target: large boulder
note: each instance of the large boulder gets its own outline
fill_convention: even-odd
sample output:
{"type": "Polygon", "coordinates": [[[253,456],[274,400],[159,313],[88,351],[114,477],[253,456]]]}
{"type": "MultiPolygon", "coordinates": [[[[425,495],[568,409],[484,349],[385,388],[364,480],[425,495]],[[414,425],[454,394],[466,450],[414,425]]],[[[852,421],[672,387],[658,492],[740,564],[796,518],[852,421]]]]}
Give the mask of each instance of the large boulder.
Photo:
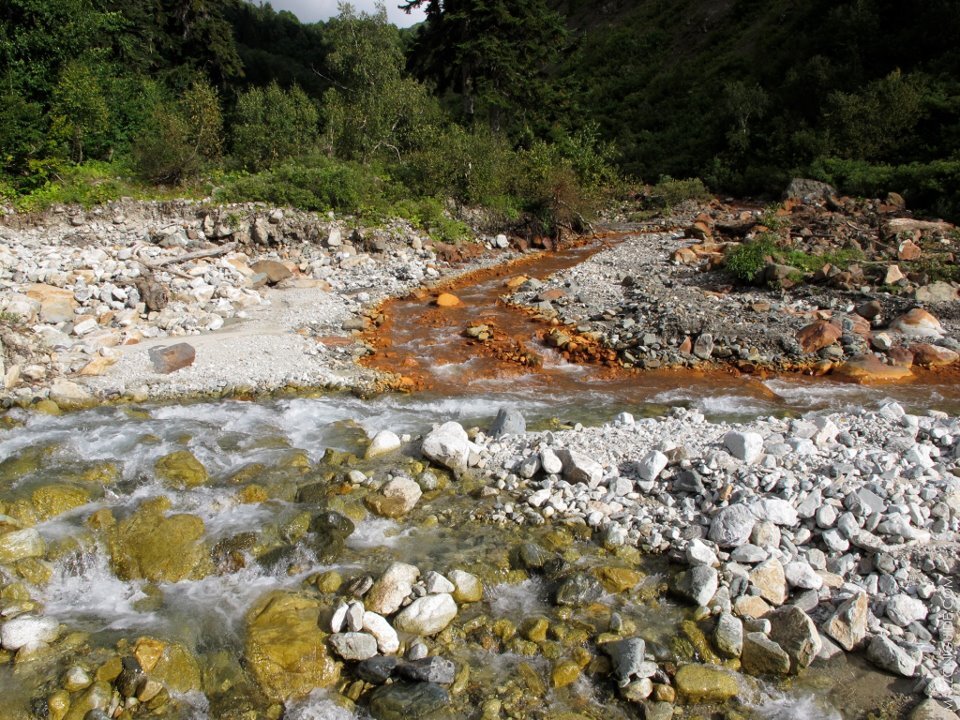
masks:
{"type": "Polygon", "coordinates": [[[198,516],[187,514],[165,515],[172,505],[167,498],[154,498],[143,503],[137,511],[113,528],[108,539],[112,566],[118,577],[124,580],[145,579],[155,582],[176,582],[187,579],[200,579],[213,571],[208,545],[204,541],[205,528],[203,520],[198,516]]]}
{"type": "Polygon", "coordinates": [[[767,619],[771,622],[770,639],[777,643],[789,656],[791,672],[795,673],[809,666],[822,648],[822,641],[814,623],[802,609],[794,605],[786,605],[768,614],[767,619]]]}
{"type": "Polygon", "coordinates": [[[469,439],[465,430],[458,422],[447,422],[433,429],[424,439],[422,445],[422,453],[429,459],[454,471],[462,471],[466,469],[473,446],[469,439]]]}
{"type": "Polygon", "coordinates": [[[898,317],[890,324],[890,328],[912,339],[927,338],[937,339],[943,336],[944,330],[938,319],[925,310],[919,308],[915,308],[898,317]]]}
{"type": "Polygon", "coordinates": [[[274,701],[281,702],[304,697],[317,688],[331,687],[340,679],[341,664],[331,658],[326,649],[326,634],[319,628],[319,619],[322,607],[318,600],[298,594],[276,591],[265,596],[251,609],[246,618],[246,634],[244,656],[247,666],[265,695],[274,701]]]}

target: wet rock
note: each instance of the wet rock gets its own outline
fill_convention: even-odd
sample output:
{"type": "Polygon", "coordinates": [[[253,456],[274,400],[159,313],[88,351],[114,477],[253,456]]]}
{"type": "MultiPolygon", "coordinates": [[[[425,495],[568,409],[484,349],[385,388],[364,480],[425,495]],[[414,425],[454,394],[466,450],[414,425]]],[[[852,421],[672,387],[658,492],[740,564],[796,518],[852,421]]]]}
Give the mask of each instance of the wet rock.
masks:
{"type": "Polygon", "coordinates": [[[391,615],[399,609],[403,601],[411,594],[413,584],[419,579],[420,569],[408,564],[396,562],[391,564],[381,577],[375,582],[364,598],[366,610],[383,615],[391,615]]]}
{"type": "Polygon", "coordinates": [[[900,316],[890,323],[890,328],[911,339],[926,338],[939,338],[943,336],[944,330],[938,319],[928,312],[920,308],[916,308],[900,316]]]}
{"type": "Polygon", "coordinates": [[[610,657],[613,667],[614,674],[620,687],[625,687],[633,680],[642,677],[639,673],[645,661],[646,644],[642,638],[629,638],[605,643],[601,646],[601,650],[610,657]]]}
{"type": "Polygon", "coordinates": [[[675,683],[678,693],[691,703],[722,703],[739,694],[740,690],[736,677],[727,670],[712,665],[692,664],[681,666],[677,672],[675,678],[675,683]]]}
{"type": "Polygon", "coordinates": [[[602,566],[595,569],[595,575],[600,581],[606,591],[612,593],[621,593],[633,588],[645,577],[639,572],[628,568],[613,566],[602,566]]]}
{"type": "Polygon", "coordinates": [[[795,605],[788,605],[772,611],[767,617],[771,624],[769,637],[785,651],[790,658],[790,670],[794,673],[807,667],[819,653],[822,647],[822,641],[814,623],[804,611],[795,605]]]}
{"type": "Polygon", "coordinates": [[[374,685],[382,685],[393,676],[401,661],[398,658],[390,656],[376,656],[359,663],[356,669],[356,673],[359,678],[374,685]]]}
{"type": "Polygon", "coordinates": [[[468,603],[481,601],[483,596],[483,587],[481,581],[476,576],[462,570],[455,569],[448,573],[449,579],[454,584],[453,596],[454,600],[459,603],[468,603]]]}
{"type": "Polygon", "coordinates": [[[57,484],[43,486],[35,490],[31,495],[31,500],[39,518],[45,520],[55,517],[90,502],[91,496],[88,490],[71,485],[57,484]]]}
{"type": "Polygon", "coordinates": [[[153,348],[148,352],[154,371],[161,374],[169,374],[193,364],[196,357],[196,349],[188,343],[178,343],[170,346],[153,348]]]}
{"type": "Polygon", "coordinates": [[[597,462],[583,453],[566,448],[562,448],[556,452],[563,465],[564,476],[569,482],[586,484],[590,487],[597,487],[602,481],[604,472],[602,466],[597,462]]]}
{"type": "Polygon", "coordinates": [[[365,457],[367,459],[373,458],[399,450],[401,446],[401,442],[398,436],[394,433],[388,430],[382,430],[375,435],[366,450],[365,457]]]}
{"type": "Polygon", "coordinates": [[[441,293],[434,301],[436,306],[442,308],[449,308],[456,307],[462,304],[460,299],[456,296],[450,293],[441,293]]]}
{"type": "Polygon", "coordinates": [[[362,661],[376,656],[378,652],[377,640],[371,635],[360,632],[335,633],[327,639],[333,649],[342,659],[352,661],[362,661]]]}
{"type": "Polygon", "coordinates": [[[306,696],[315,689],[333,686],[340,678],[340,664],[332,659],[326,651],[326,635],[320,630],[318,621],[322,608],[318,600],[301,595],[277,591],[269,594],[256,603],[247,616],[244,655],[247,666],[263,692],[271,700],[282,702],[306,696]]]}
{"type": "Polygon", "coordinates": [[[912,375],[910,368],[893,365],[887,365],[871,354],[854,358],[833,369],[832,375],[840,379],[863,384],[894,382],[904,380],[912,375]]]}
{"type": "Polygon", "coordinates": [[[137,659],[132,656],[126,656],[121,659],[122,670],[115,683],[117,689],[123,697],[128,698],[132,697],[136,695],[140,686],[146,679],[146,675],[137,659]]]}
{"type": "Polygon", "coordinates": [[[867,649],[867,659],[880,668],[889,672],[906,677],[915,677],[918,662],[889,638],[877,634],[871,640],[867,649]]]}
{"type": "Polygon", "coordinates": [[[416,635],[427,636],[433,635],[443,630],[457,616],[457,606],[451,594],[444,594],[431,595],[417,599],[404,609],[394,618],[393,625],[398,630],[416,635]]]}
{"type": "Polygon", "coordinates": [[[432,430],[424,439],[422,445],[422,453],[431,460],[455,471],[464,471],[467,467],[472,447],[464,428],[457,422],[447,422],[432,430]]]}
{"type": "Polygon", "coordinates": [[[325,510],[314,515],[311,520],[309,528],[311,532],[318,533],[324,533],[345,539],[351,535],[355,530],[355,525],[349,518],[338,512],[331,510],[325,510]]]}
{"type": "Polygon", "coordinates": [[[292,272],[282,263],[272,260],[261,260],[250,265],[250,269],[255,273],[262,273],[267,276],[267,280],[270,285],[275,285],[292,276],[292,272]]]}
{"type": "Polygon", "coordinates": [[[562,606],[583,606],[596,601],[603,595],[603,589],[600,583],[592,574],[585,572],[577,572],[561,582],[555,593],[555,602],[562,606]]]}
{"type": "Polygon", "coordinates": [[[531,542],[525,542],[520,545],[517,551],[518,558],[521,565],[524,569],[533,572],[542,572],[554,557],[543,548],[536,544],[531,542]]]}
{"type": "Polygon", "coordinates": [[[46,544],[37,530],[33,528],[22,529],[0,534],[0,562],[10,564],[25,559],[42,557],[46,551],[46,544]]]}
{"type": "Polygon", "coordinates": [[[696,565],[678,576],[677,592],[698,606],[706,606],[716,593],[719,583],[718,571],[709,565],[696,565]]]}
{"type": "Polygon", "coordinates": [[[102,712],[108,709],[113,699],[113,689],[109,682],[103,681],[98,681],[88,688],[85,692],[72,702],[64,720],[86,720],[89,712],[92,718],[102,719],[102,712]]]}
{"type": "Polygon", "coordinates": [[[742,620],[729,613],[722,613],[718,618],[714,633],[714,643],[719,653],[727,658],[739,658],[742,652],[744,632],[742,620]]]}
{"type": "Polygon", "coordinates": [[[774,641],[762,633],[758,632],[752,632],[745,635],[741,660],[743,671],[753,675],[785,675],[789,673],[791,664],[789,655],[774,641]]]}
{"type": "Polygon", "coordinates": [[[521,413],[514,409],[501,408],[491,426],[488,434],[492,437],[498,437],[504,435],[508,435],[521,434],[526,432],[526,423],[521,413]]]}
{"type": "Polygon", "coordinates": [[[54,618],[23,615],[7,621],[0,628],[0,643],[5,650],[16,651],[22,648],[46,645],[55,641],[59,635],[59,624],[54,618]]]}
{"type": "Polygon", "coordinates": [[[56,403],[62,409],[82,408],[92,403],[93,397],[90,392],[76,383],[66,380],[61,379],[55,381],[51,386],[49,392],[49,399],[56,403]]]}
{"type": "Polygon", "coordinates": [[[182,450],[171,453],[160,458],[156,462],[154,468],[158,478],[166,484],[178,489],[195,487],[206,483],[208,479],[208,473],[202,463],[188,450],[182,450]]]}
{"type": "Polygon", "coordinates": [[[777,558],[771,558],[756,566],[750,573],[749,578],[751,583],[759,592],[760,597],[774,605],[781,605],[786,601],[787,595],[786,577],[783,566],[777,558]]]}
{"type": "Polygon", "coordinates": [[[739,546],[747,543],[757,519],[750,506],[743,504],[735,504],[721,509],[714,517],[711,523],[708,538],[722,548],[739,546]]]}
{"type": "Polygon", "coordinates": [[[432,683],[419,683],[397,682],[390,685],[384,685],[376,689],[370,696],[369,711],[376,720],[424,720],[449,705],[450,699],[446,690],[440,686],[432,683]]]}
{"type": "Polygon", "coordinates": [[[417,682],[427,682],[442,685],[450,685],[455,681],[456,669],[455,664],[449,660],[438,656],[432,656],[401,664],[398,669],[398,674],[405,679],[417,682]]]}
{"type": "Polygon", "coordinates": [[[849,652],[857,648],[866,636],[869,611],[869,605],[866,593],[857,593],[856,595],[843,602],[836,611],[826,622],[823,627],[827,635],[840,645],[844,649],[849,652]]]}
{"type": "Polygon", "coordinates": [[[730,431],[724,438],[724,445],[729,452],[737,459],[747,463],[751,464],[757,461],[762,453],[763,449],[763,438],[760,434],[752,432],[730,431]]]}
{"type": "Polygon", "coordinates": [[[383,517],[397,518],[404,516],[414,508],[422,495],[422,491],[418,483],[409,477],[401,476],[389,481],[378,494],[368,495],[365,499],[365,504],[377,514],[383,517]]]}
{"type": "Polygon", "coordinates": [[[165,498],[158,498],[143,503],[137,511],[113,528],[108,538],[112,566],[118,577],[124,580],[146,579],[155,582],[176,582],[187,579],[200,579],[213,571],[209,550],[204,542],[205,528],[203,520],[198,516],[187,514],[166,515],[171,503],[165,498]]]}

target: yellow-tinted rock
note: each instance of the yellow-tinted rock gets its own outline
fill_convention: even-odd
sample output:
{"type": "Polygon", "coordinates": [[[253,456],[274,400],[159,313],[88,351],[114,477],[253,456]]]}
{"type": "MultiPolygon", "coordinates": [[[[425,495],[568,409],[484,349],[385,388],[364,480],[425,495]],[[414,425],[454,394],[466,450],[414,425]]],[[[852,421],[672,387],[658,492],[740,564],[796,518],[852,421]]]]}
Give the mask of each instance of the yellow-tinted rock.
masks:
{"type": "Polygon", "coordinates": [[[59,416],[61,413],[61,408],[57,403],[49,399],[42,399],[33,404],[33,408],[37,413],[53,416],[59,416]]]}
{"type": "Polygon", "coordinates": [[[243,488],[239,494],[240,503],[249,504],[257,504],[265,502],[269,499],[267,492],[263,487],[253,484],[243,488]]]}
{"type": "Polygon", "coordinates": [[[114,655],[100,666],[95,673],[95,679],[99,682],[111,682],[117,678],[122,671],[122,658],[118,655],[114,655]]]}
{"type": "Polygon", "coordinates": [[[202,686],[202,678],[200,666],[195,657],[181,643],[167,643],[161,655],[150,674],[151,679],[156,680],[171,692],[183,693],[200,690],[202,686]]]}
{"type": "Polygon", "coordinates": [[[595,569],[595,574],[607,591],[613,593],[621,593],[634,587],[645,577],[639,572],[628,568],[607,566],[595,569]]]}
{"type": "Polygon", "coordinates": [[[343,579],[339,572],[333,570],[322,573],[317,577],[316,584],[319,591],[325,593],[334,593],[338,591],[342,585],[343,579]]]}
{"type": "Polygon", "coordinates": [[[86,489],[64,484],[42,486],[33,492],[31,498],[39,519],[44,520],[57,516],[75,508],[90,502],[90,493],[86,489]]]}
{"type": "Polygon", "coordinates": [[[78,698],[72,702],[70,707],[63,720],[83,720],[90,710],[105,710],[109,707],[113,693],[113,687],[106,681],[99,681],[95,683],[78,698]]]}
{"type": "Polygon", "coordinates": [[[163,641],[148,637],[141,637],[136,642],[133,653],[135,657],[140,664],[142,669],[147,673],[151,673],[163,655],[166,645],[163,641]]]}
{"type": "Polygon", "coordinates": [[[47,700],[48,716],[50,720],[63,720],[70,708],[70,694],[64,690],[60,690],[50,695],[47,700]]]}
{"type": "Polygon", "coordinates": [[[74,472],[68,472],[60,479],[83,483],[106,485],[111,484],[120,479],[121,471],[119,464],[115,462],[103,462],[86,467],[74,472]]]}
{"type": "Polygon", "coordinates": [[[677,692],[690,703],[718,703],[726,701],[738,694],[740,690],[739,685],[735,677],[728,671],[710,665],[689,664],[680,668],[676,674],[675,681],[677,692]]]}
{"type": "Polygon", "coordinates": [[[553,669],[551,676],[552,685],[556,688],[560,688],[565,687],[573,683],[579,678],[581,671],[581,667],[575,662],[571,660],[563,660],[556,664],[553,669]]]}
{"type": "Polygon", "coordinates": [[[171,506],[167,498],[156,498],[143,503],[136,513],[119,523],[110,533],[109,544],[112,565],[117,576],[124,580],[147,579],[156,582],[175,582],[186,579],[201,579],[213,570],[208,547],[203,541],[205,527],[202,519],[194,515],[180,514],[167,517],[164,513],[171,506]]]}
{"type": "Polygon", "coordinates": [[[53,574],[53,568],[51,564],[35,558],[29,558],[17,562],[16,567],[18,575],[25,580],[35,586],[45,586],[50,580],[53,574]]]}
{"type": "Polygon", "coordinates": [[[460,299],[454,295],[449,293],[442,293],[435,299],[435,304],[439,307],[445,308],[454,307],[460,305],[461,303],[460,299]]]}
{"type": "Polygon", "coordinates": [[[832,372],[832,376],[845,380],[862,384],[867,384],[902,381],[908,378],[913,374],[910,368],[885,364],[872,355],[868,355],[853,359],[836,368],[832,372]]]}
{"type": "Polygon", "coordinates": [[[549,627],[549,621],[545,618],[540,617],[538,618],[530,618],[523,622],[521,633],[524,638],[533,642],[543,642],[546,640],[549,627]]]}
{"type": "Polygon", "coordinates": [[[307,695],[316,688],[330,687],[339,680],[341,666],[326,653],[326,634],[320,630],[318,622],[322,606],[317,599],[279,591],[269,594],[260,600],[247,615],[247,633],[244,654],[248,668],[265,694],[274,701],[282,702],[307,695]]]}
{"type": "Polygon", "coordinates": [[[155,470],[159,478],[168,485],[180,489],[194,487],[204,484],[208,479],[208,474],[205,468],[189,450],[180,450],[159,458],[155,465],[155,470]]]}

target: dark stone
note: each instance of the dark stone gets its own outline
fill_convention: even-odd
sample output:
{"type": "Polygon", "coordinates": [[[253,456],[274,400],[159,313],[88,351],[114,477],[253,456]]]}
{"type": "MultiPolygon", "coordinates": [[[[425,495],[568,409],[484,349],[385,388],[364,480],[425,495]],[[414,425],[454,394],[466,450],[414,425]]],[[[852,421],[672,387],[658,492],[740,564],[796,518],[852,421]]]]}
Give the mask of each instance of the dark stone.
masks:
{"type": "Polygon", "coordinates": [[[702,495],[705,490],[701,477],[695,470],[686,469],[678,472],[673,481],[673,488],[674,492],[681,492],[690,493],[696,495],[702,495]]]}
{"type": "Polygon", "coordinates": [[[328,532],[332,534],[339,535],[344,539],[350,536],[355,530],[355,525],[350,519],[335,511],[330,510],[326,510],[314,516],[311,522],[310,529],[313,532],[328,532]]]}
{"type": "Polygon", "coordinates": [[[438,656],[432,656],[400,665],[398,669],[398,674],[405,679],[418,682],[429,682],[441,685],[449,685],[453,683],[456,675],[456,668],[453,662],[438,656]]]}
{"type": "Polygon", "coordinates": [[[489,433],[492,437],[498,437],[502,435],[517,434],[523,434],[526,430],[526,426],[525,421],[521,413],[514,409],[501,408],[498,412],[497,416],[490,428],[489,433]]]}
{"type": "Polygon", "coordinates": [[[527,542],[520,545],[518,551],[518,559],[521,566],[525,569],[532,572],[542,571],[552,556],[544,549],[535,543],[527,542]]]}
{"type": "Polygon", "coordinates": [[[145,674],[140,664],[136,658],[132,656],[126,656],[121,659],[122,668],[121,672],[116,681],[116,688],[125,699],[134,696],[142,683],[146,678],[145,674]]]}
{"type": "Polygon", "coordinates": [[[363,661],[359,663],[356,669],[357,676],[366,682],[377,685],[381,685],[391,678],[401,662],[395,656],[378,656],[363,661]]]}
{"type": "Polygon", "coordinates": [[[445,689],[433,683],[419,683],[397,682],[390,685],[385,685],[374,690],[370,697],[369,708],[371,715],[378,720],[425,720],[433,716],[448,705],[450,701],[449,695],[445,689]]]}
{"type": "Polygon", "coordinates": [[[179,343],[174,345],[158,348],[153,348],[148,352],[155,371],[162,374],[169,374],[185,367],[192,365],[195,361],[196,353],[195,349],[189,343],[179,343]]]}
{"type": "Polygon", "coordinates": [[[582,606],[597,601],[603,594],[603,589],[599,581],[591,574],[584,572],[578,572],[562,581],[555,594],[555,600],[558,605],[571,606],[582,606]]]}
{"type": "Polygon", "coordinates": [[[312,536],[307,540],[307,544],[314,552],[318,561],[322,563],[331,562],[338,559],[342,556],[345,545],[345,536],[334,530],[330,528],[313,531],[312,536]]]}
{"type": "Polygon", "coordinates": [[[152,278],[147,277],[137,280],[136,287],[149,312],[158,312],[164,309],[169,302],[169,294],[165,286],[152,278]]]}
{"type": "Polygon", "coordinates": [[[345,595],[357,598],[362,598],[372,587],[374,583],[374,579],[368,575],[362,575],[351,579],[346,584],[344,589],[345,595]]]}

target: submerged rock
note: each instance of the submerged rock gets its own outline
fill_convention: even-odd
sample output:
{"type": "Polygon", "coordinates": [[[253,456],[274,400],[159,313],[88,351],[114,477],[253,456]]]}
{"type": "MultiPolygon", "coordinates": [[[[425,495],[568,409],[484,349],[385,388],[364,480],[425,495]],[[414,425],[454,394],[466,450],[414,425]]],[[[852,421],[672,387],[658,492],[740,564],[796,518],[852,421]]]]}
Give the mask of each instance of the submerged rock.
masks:
{"type": "Polygon", "coordinates": [[[158,459],[155,465],[155,471],[158,477],[166,484],[179,489],[195,487],[204,484],[208,479],[208,473],[200,461],[189,450],[181,450],[169,454],[158,459]]]}
{"type": "Polygon", "coordinates": [[[263,598],[249,611],[246,620],[246,638],[244,648],[244,658],[253,676],[262,690],[271,700],[282,702],[306,696],[315,689],[333,686],[340,678],[340,664],[331,658],[326,651],[326,634],[319,629],[319,619],[322,607],[317,599],[276,590],[263,598]]]}
{"type": "Polygon", "coordinates": [[[449,694],[441,686],[427,682],[413,683],[403,681],[379,687],[370,696],[369,709],[375,720],[422,720],[445,708],[450,702],[449,694]]]}
{"type": "Polygon", "coordinates": [[[17,530],[0,535],[0,563],[11,563],[25,559],[42,557],[46,551],[46,544],[37,530],[33,528],[28,528],[21,530],[17,530]]]}
{"type": "Polygon", "coordinates": [[[722,703],[737,695],[740,691],[739,684],[735,676],[727,670],[711,665],[689,664],[681,667],[676,673],[675,680],[677,691],[691,703],[722,703]]]}

